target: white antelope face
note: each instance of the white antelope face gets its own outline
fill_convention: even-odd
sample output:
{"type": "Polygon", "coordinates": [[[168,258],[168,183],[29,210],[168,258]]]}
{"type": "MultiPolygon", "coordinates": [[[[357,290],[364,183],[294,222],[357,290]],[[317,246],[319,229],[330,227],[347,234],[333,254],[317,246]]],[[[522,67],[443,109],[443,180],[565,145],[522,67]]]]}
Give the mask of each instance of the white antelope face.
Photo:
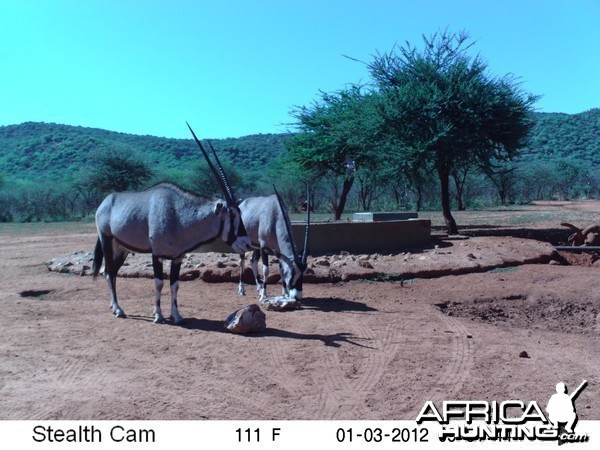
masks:
{"type": "Polygon", "coordinates": [[[285,288],[286,292],[290,299],[297,300],[302,300],[303,296],[302,287],[303,289],[303,279],[304,273],[307,267],[308,266],[302,263],[299,265],[294,264],[290,274],[289,268],[282,268],[286,280],[285,284],[285,288]]]}

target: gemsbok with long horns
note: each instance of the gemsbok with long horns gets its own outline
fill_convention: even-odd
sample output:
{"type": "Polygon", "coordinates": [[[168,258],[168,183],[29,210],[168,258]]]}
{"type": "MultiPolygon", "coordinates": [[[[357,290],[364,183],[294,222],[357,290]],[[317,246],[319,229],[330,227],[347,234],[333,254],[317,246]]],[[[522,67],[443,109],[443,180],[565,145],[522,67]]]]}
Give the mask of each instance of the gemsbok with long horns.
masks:
{"type": "Polygon", "coordinates": [[[241,213],[231,187],[227,181],[221,164],[217,170],[191,127],[187,124],[196,142],[221,188],[226,201],[209,199],[187,192],[173,184],[163,183],[140,192],[127,192],[113,193],[107,196],[96,211],[96,222],[98,237],[94,252],[93,277],[97,277],[104,258],[104,275],[108,283],[111,299],[110,308],[117,317],[126,317],[117,300],[116,285],[117,272],[123,264],[129,252],[142,253],[151,253],[155,282],[154,322],[159,323],[165,322],[161,309],[161,294],[163,286],[163,260],[170,260],[171,318],[175,324],[181,323],[183,319],[179,312],[177,302],[178,282],[182,259],[185,254],[202,244],[210,242],[220,237],[238,253],[251,250],[249,239],[241,217],[241,213]]]}
{"type": "MultiPolygon", "coordinates": [[[[254,248],[251,260],[251,265],[260,299],[265,300],[267,296],[266,289],[269,272],[268,259],[269,255],[275,255],[279,260],[283,295],[293,300],[301,300],[303,293],[303,277],[307,267],[310,221],[310,193],[307,185],[307,216],[304,247],[301,256],[297,251],[292,235],[290,219],[283,201],[276,189],[274,195],[263,197],[252,197],[245,200],[239,205],[244,223],[252,245],[254,248]],[[263,276],[261,281],[258,272],[258,264],[259,258],[262,262],[263,268],[263,276]]],[[[245,254],[240,254],[240,277],[238,293],[245,296],[244,284],[242,278],[245,267],[245,254]]]]}

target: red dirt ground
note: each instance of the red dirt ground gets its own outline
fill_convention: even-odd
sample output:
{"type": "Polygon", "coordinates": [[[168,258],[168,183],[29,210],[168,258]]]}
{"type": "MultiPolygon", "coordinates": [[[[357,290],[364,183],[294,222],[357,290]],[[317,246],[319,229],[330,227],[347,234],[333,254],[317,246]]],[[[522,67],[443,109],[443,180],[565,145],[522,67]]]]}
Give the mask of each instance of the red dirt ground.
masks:
{"type": "MultiPolygon", "coordinates": [[[[312,282],[305,284],[303,309],[283,312],[267,311],[267,331],[256,335],[233,335],[224,330],[223,321],[231,312],[258,300],[252,285],[247,287],[248,296],[239,298],[235,281],[214,283],[215,277],[233,281],[237,275],[235,257],[216,255],[191,255],[187,267],[192,273],[179,289],[179,307],[186,320],[184,326],[156,325],[151,320],[154,283],[148,278],[120,278],[117,290],[128,319],[117,319],[109,313],[106,282],[86,276],[49,271],[45,262],[78,252],[81,258],[94,247],[95,237],[90,226],[83,233],[55,228],[32,232],[13,227],[0,231],[0,336],[0,419],[414,419],[426,400],[535,400],[545,406],[559,380],[573,389],[585,379],[590,383],[575,403],[580,420],[600,419],[600,269],[593,254],[556,254],[550,244],[564,243],[569,232],[558,224],[565,220],[584,225],[600,215],[600,202],[540,203],[526,211],[549,215],[545,220],[515,220],[523,211],[473,214],[459,218],[463,237],[447,237],[437,230],[431,248],[398,255],[348,255],[311,258],[312,282]]],[[[141,272],[150,261],[147,255],[137,262],[132,259],[125,271],[141,272]]],[[[278,286],[272,286],[271,294],[279,294],[278,286]]]]}

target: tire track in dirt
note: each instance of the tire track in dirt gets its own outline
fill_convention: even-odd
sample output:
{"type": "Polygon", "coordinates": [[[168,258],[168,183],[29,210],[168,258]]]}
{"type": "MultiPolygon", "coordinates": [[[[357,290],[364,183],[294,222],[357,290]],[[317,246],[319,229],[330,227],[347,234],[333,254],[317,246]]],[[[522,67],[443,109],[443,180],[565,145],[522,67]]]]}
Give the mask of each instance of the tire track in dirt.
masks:
{"type": "MultiPolygon", "coordinates": [[[[308,383],[292,370],[295,366],[287,361],[287,355],[293,354],[296,350],[284,340],[276,338],[268,340],[268,354],[271,364],[268,376],[282,389],[286,391],[289,398],[295,398],[302,402],[320,405],[322,400],[320,390],[314,388],[314,384],[321,384],[311,376],[312,383],[308,383]]],[[[304,417],[304,419],[317,418],[312,415],[309,417],[304,417]]],[[[319,340],[315,345],[321,346],[322,344],[319,340]]],[[[302,368],[297,368],[297,370],[302,370],[302,368]]],[[[320,354],[319,350],[316,354],[320,354]]]]}
{"type": "MultiPolygon", "coordinates": [[[[358,379],[356,383],[351,383],[351,388],[355,389],[355,392],[360,393],[360,403],[356,403],[352,409],[352,413],[349,417],[362,417],[365,412],[365,405],[371,393],[375,390],[377,385],[385,373],[390,363],[394,358],[399,348],[399,343],[401,335],[398,329],[399,321],[394,321],[387,326],[383,331],[383,336],[379,339],[372,333],[373,339],[373,343],[377,342],[376,346],[376,351],[368,351],[369,357],[366,363],[367,367],[367,371],[358,379]]],[[[369,328],[363,327],[364,332],[370,331],[369,328]]],[[[370,415],[373,420],[377,418],[370,415]]]]}
{"type": "Polygon", "coordinates": [[[327,368],[325,372],[326,377],[322,392],[319,418],[326,419],[376,419],[365,406],[369,396],[383,376],[388,366],[388,362],[392,360],[399,348],[398,329],[398,324],[395,320],[389,324],[381,331],[377,332],[366,326],[353,324],[354,338],[363,340],[369,344],[359,350],[366,353],[366,358],[359,366],[353,365],[352,370],[359,375],[353,378],[344,372],[340,358],[340,349],[328,349],[322,352],[327,368]]]}
{"type": "MultiPolygon", "coordinates": [[[[49,365],[43,379],[36,377],[38,381],[29,385],[27,392],[27,396],[35,399],[36,408],[24,408],[29,411],[33,410],[34,414],[28,414],[27,420],[53,420],[62,419],[64,411],[73,410],[73,404],[85,400],[88,392],[103,389],[97,380],[105,378],[94,370],[92,378],[84,375],[85,364],[78,360],[77,355],[73,357],[65,362],[61,360],[53,365],[49,365]]],[[[6,402],[3,408],[3,418],[15,417],[23,418],[21,412],[24,406],[21,401],[6,402]]],[[[108,376],[108,370],[102,370],[108,376]]],[[[17,393],[18,398],[21,395],[17,393]]]]}
{"type": "MultiPolygon", "coordinates": [[[[441,313],[437,313],[431,315],[443,325],[443,332],[451,336],[447,349],[443,352],[449,356],[450,360],[445,363],[443,368],[433,379],[426,398],[423,399],[423,402],[415,405],[408,415],[411,417],[416,417],[423,405],[425,401],[430,400],[437,403],[454,398],[459,393],[467,380],[474,364],[474,353],[472,341],[468,338],[469,332],[460,320],[453,318],[441,313]]],[[[406,341],[408,347],[407,351],[418,351],[422,350],[422,341],[427,342],[432,337],[428,335],[422,337],[420,342],[421,348],[411,350],[409,347],[415,345],[414,335],[412,339],[406,341]]]]}
{"type": "MultiPolygon", "coordinates": [[[[331,404],[330,394],[326,392],[324,387],[329,377],[328,371],[311,372],[311,383],[307,383],[294,371],[303,369],[289,363],[287,356],[297,350],[284,339],[274,338],[268,340],[268,358],[270,362],[268,375],[281,389],[285,390],[290,398],[296,398],[300,401],[310,405],[311,416],[303,419],[318,419],[327,418],[321,412],[335,406],[331,404]]],[[[315,350],[315,360],[325,360],[328,353],[325,343],[315,337],[315,346],[309,347],[315,350]]],[[[337,385],[337,378],[329,379],[329,384],[337,385]]]]}
{"type": "Polygon", "coordinates": [[[80,361],[77,361],[77,359],[71,359],[66,361],[66,363],[62,364],[56,378],[56,380],[60,385],[64,385],[68,386],[77,383],[78,388],[83,390],[89,384],[88,379],[80,376],[83,366],[80,361]]]}
{"type": "Polygon", "coordinates": [[[58,419],[62,410],[62,405],[57,406],[49,401],[42,404],[46,406],[39,407],[40,402],[36,402],[35,414],[27,417],[28,420],[54,420],[58,419]]]}
{"type": "Polygon", "coordinates": [[[224,399],[235,400],[234,402],[228,402],[220,411],[220,417],[216,418],[222,420],[236,418],[240,420],[246,420],[250,419],[255,420],[284,419],[284,417],[278,418],[274,416],[272,409],[266,409],[272,406],[263,404],[255,397],[246,395],[242,392],[237,391],[236,387],[228,386],[226,390],[221,388],[216,388],[214,392],[220,392],[219,397],[224,399]],[[250,412],[245,415],[240,416],[240,411],[250,412]]]}
{"type": "Polygon", "coordinates": [[[440,313],[437,317],[452,333],[452,346],[451,350],[452,358],[451,362],[437,379],[451,389],[444,392],[437,392],[435,400],[443,400],[450,396],[453,396],[460,391],[468,377],[474,364],[474,354],[472,340],[468,338],[469,332],[460,320],[448,316],[440,313]]]}
{"type": "Polygon", "coordinates": [[[6,392],[2,393],[2,401],[0,411],[0,420],[46,420],[54,417],[51,413],[60,410],[48,400],[41,402],[40,399],[45,399],[44,391],[39,391],[36,389],[28,389],[28,395],[35,396],[35,401],[24,400],[25,396],[18,393],[6,392]],[[23,417],[23,410],[28,411],[35,410],[34,414],[27,413],[27,417],[23,417]],[[35,408],[31,407],[35,404],[35,408]]]}
{"type": "MultiPolygon", "coordinates": [[[[259,420],[272,418],[273,413],[271,404],[262,401],[260,389],[248,393],[248,385],[241,378],[238,383],[228,383],[224,385],[215,384],[211,380],[205,383],[205,390],[210,390],[212,398],[218,399],[219,407],[211,406],[217,413],[213,412],[209,417],[202,417],[217,420],[235,419],[242,420],[254,419],[259,420]]],[[[202,398],[202,393],[186,392],[171,392],[174,386],[180,387],[186,384],[186,371],[174,366],[165,367],[163,360],[158,359],[142,367],[138,367],[133,371],[128,371],[123,375],[122,382],[126,384],[129,377],[136,382],[144,382],[149,386],[161,383],[157,390],[157,396],[161,398],[168,398],[168,394],[173,396],[166,404],[167,411],[176,409],[188,401],[194,407],[201,406],[206,400],[202,398]]],[[[255,384],[259,384],[258,380],[263,380],[263,374],[246,368],[244,374],[244,379],[255,380],[255,384]]],[[[199,418],[200,414],[196,417],[190,416],[192,410],[188,407],[185,411],[186,420],[199,418]]],[[[140,420],[139,415],[132,419],[140,420]]]]}
{"type": "MultiPolygon", "coordinates": [[[[301,385],[292,381],[294,377],[285,377],[289,372],[275,368],[266,362],[259,367],[251,369],[245,368],[244,380],[234,384],[230,383],[225,386],[211,386],[215,391],[221,393],[218,397],[229,400],[221,408],[219,414],[221,419],[239,418],[243,420],[284,420],[290,418],[290,404],[297,403],[296,397],[301,399],[304,397],[292,389],[301,385]],[[284,402],[280,401],[275,403],[272,398],[281,398],[283,396],[293,400],[284,402]],[[283,390],[286,394],[278,393],[272,397],[269,390],[283,390]]],[[[305,391],[306,395],[310,395],[310,391],[305,391]]],[[[286,367],[285,363],[278,367],[286,367]]],[[[267,356],[266,360],[271,358],[267,356]]]]}

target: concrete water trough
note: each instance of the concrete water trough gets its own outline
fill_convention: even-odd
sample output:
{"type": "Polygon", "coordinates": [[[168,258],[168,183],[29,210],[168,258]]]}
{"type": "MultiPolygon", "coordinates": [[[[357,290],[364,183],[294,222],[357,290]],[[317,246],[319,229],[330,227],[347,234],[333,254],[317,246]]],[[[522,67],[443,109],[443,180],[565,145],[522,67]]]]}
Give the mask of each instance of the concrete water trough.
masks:
{"type": "MultiPolygon", "coordinates": [[[[395,253],[429,245],[431,241],[431,220],[416,218],[417,213],[408,213],[416,217],[403,220],[388,220],[393,213],[368,213],[373,215],[371,221],[363,221],[311,222],[310,233],[310,255],[315,256],[329,254],[338,254],[345,251],[352,254],[395,253]]],[[[305,222],[292,222],[292,231],[298,250],[302,252],[305,230],[305,222]]],[[[212,243],[199,247],[196,252],[213,252],[232,253],[232,249],[220,240],[212,243]]]]}
{"type": "Polygon", "coordinates": [[[370,222],[393,221],[413,219],[418,218],[418,213],[414,212],[362,212],[358,213],[354,213],[352,216],[352,222],[370,222]]]}

